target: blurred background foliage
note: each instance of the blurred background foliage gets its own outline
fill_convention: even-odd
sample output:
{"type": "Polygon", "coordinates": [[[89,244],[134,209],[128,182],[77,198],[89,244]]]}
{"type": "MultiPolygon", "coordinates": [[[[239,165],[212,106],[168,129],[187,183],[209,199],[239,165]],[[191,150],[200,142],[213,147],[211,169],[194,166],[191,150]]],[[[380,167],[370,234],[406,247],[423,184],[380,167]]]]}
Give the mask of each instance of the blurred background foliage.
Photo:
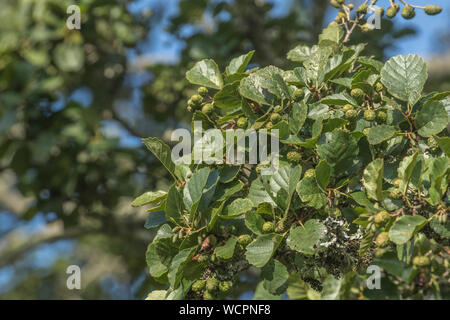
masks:
{"type": "MultiPolygon", "coordinates": [[[[334,19],[337,10],[328,5],[328,0],[100,0],[1,0],[0,18],[0,299],[143,299],[154,285],[147,276],[144,251],[154,234],[143,227],[147,213],[130,207],[131,199],[147,190],[168,187],[166,172],[140,144],[140,137],[158,136],[168,141],[173,128],[189,126],[189,115],[186,111],[187,100],[195,91],[184,79],[185,72],[196,60],[212,57],[223,67],[231,58],[254,49],[255,66],[273,64],[283,68],[291,65],[285,58],[286,52],[300,43],[314,44],[322,28],[334,19]],[[67,290],[66,285],[66,268],[72,264],[80,265],[82,272],[82,290],[67,290]],[[81,10],[81,30],[69,30],[66,26],[67,6],[77,4],[81,10]]],[[[416,35],[415,28],[423,33],[429,22],[426,17],[419,17],[417,22],[395,24],[383,19],[382,28],[364,35],[356,33],[352,40],[368,42],[366,52],[380,59],[423,47],[424,36],[416,35]],[[410,47],[410,38],[416,39],[416,47],[410,47]]],[[[450,36],[448,25],[449,6],[444,4],[444,13],[437,32],[425,33],[425,37],[432,35],[434,39],[430,49],[428,90],[450,90],[450,36]]],[[[238,297],[249,298],[255,288],[249,274],[238,297]]]]}

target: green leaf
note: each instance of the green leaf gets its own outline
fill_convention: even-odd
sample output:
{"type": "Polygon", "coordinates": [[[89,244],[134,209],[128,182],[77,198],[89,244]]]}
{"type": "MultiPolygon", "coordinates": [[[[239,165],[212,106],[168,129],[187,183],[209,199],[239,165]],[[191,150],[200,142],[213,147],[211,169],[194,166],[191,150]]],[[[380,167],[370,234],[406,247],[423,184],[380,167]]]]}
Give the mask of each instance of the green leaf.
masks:
{"type": "Polygon", "coordinates": [[[316,246],[319,241],[326,233],[327,229],[319,220],[315,219],[309,219],[303,226],[299,226],[291,230],[287,239],[287,244],[291,249],[299,252],[304,254],[311,255],[316,252],[316,246]]]}
{"type": "Polygon", "coordinates": [[[166,218],[164,211],[153,211],[155,212],[150,212],[147,217],[144,227],[147,229],[153,228],[158,226],[166,222],[167,221],[166,218]]]}
{"type": "Polygon", "coordinates": [[[441,131],[447,127],[448,121],[447,113],[442,103],[438,101],[427,101],[418,112],[415,117],[415,124],[418,129],[419,135],[426,137],[430,137],[441,132],[441,131]]]}
{"type": "Polygon", "coordinates": [[[238,174],[241,168],[241,166],[225,166],[219,170],[220,182],[225,184],[230,182],[234,180],[238,174]]]}
{"type": "Polygon", "coordinates": [[[413,171],[414,168],[417,162],[418,152],[416,152],[416,153],[410,156],[405,157],[400,163],[398,169],[398,176],[401,180],[400,186],[399,187],[403,194],[405,194],[407,190],[413,171]]]}
{"type": "Polygon", "coordinates": [[[213,199],[217,185],[218,184],[220,179],[218,170],[214,169],[215,170],[210,171],[206,184],[203,191],[200,202],[198,206],[198,210],[201,212],[205,212],[208,208],[210,204],[213,199]]]}
{"type": "Polygon", "coordinates": [[[394,222],[392,226],[389,231],[389,239],[398,245],[404,244],[410,240],[415,233],[425,226],[428,221],[427,219],[419,215],[412,216],[408,214],[407,216],[403,216],[394,222]]]}
{"type": "Polygon", "coordinates": [[[444,225],[440,223],[439,222],[437,219],[432,219],[430,222],[430,226],[433,230],[434,231],[444,238],[450,238],[450,221],[447,221],[444,225]]]}
{"type": "Polygon", "coordinates": [[[167,292],[166,290],[153,290],[153,291],[149,293],[145,300],[165,300],[165,299],[167,292]]]}
{"type": "Polygon", "coordinates": [[[213,60],[209,59],[205,59],[196,63],[193,68],[186,72],[186,76],[187,80],[191,83],[216,89],[221,89],[223,86],[223,81],[222,76],[217,65],[213,60]]]}
{"type": "Polygon", "coordinates": [[[368,197],[374,200],[382,202],[383,198],[383,187],[382,189],[383,176],[384,162],[382,158],[378,158],[371,162],[365,169],[363,175],[364,179],[363,183],[367,193],[368,197]]]}
{"type": "Polygon", "coordinates": [[[169,190],[167,197],[167,200],[165,206],[165,213],[167,220],[179,226],[183,226],[185,223],[182,218],[183,210],[183,201],[182,196],[178,189],[176,185],[172,185],[169,190]]]}
{"type": "Polygon", "coordinates": [[[270,191],[276,195],[275,199],[277,204],[279,204],[285,210],[286,214],[289,209],[292,197],[298,183],[301,177],[301,173],[302,171],[301,166],[284,166],[278,170],[271,176],[270,181],[270,191]]]}
{"type": "Polygon", "coordinates": [[[352,79],[350,78],[337,78],[339,79],[334,79],[330,80],[330,82],[335,83],[341,86],[345,87],[349,89],[351,89],[352,85],[352,79]]]}
{"type": "Polygon", "coordinates": [[[265,222],[265,221],[261,215],[255,211],[250,211],[246,213],[245,218],[245,224],[247,228],[255,234],[259,235],[263,235],[262,227],[265,222]]]}
{"type": "Polygon", "coordinates": [[[175,169],[176,167],[171,158],[171,150],[168,145],[164,143],[164,142],[157,138],[146,138],[142,139],[143,143],[164,166],[177,182],[178,180],[175,174],[175,169]]]}
{"type": "Polygon", "coordinates": [[[276,104],[277,100],[276,96],[269,91],[268,89],[263,86],[265,84],[265,80],[262,75],[261,70],[250,74],[248,77],[241,80],[239,90],[240,94],[244,97],[251,100],[263,105],[272,105],[276,104]]]}
{"type": "Polygon", "coordinates": [[[319,140],[317,150],[320,158],[326,160],[330,166],[334,169],[335,173],[342,173],[351,167],[353,163],[353,159],[358,155],[359,149],[356,140],[349,134],[341,130],[337,129],[330,133],[326,133],[324,141],[319,140]]]}
{"type": "Polygon", "coordinates": [[[403,101],[407,101],[410,105],[414,105],[419,99],[425,83],[428,77],[426,63],[422,58],[415,54],[411,54],[406,56],[396,56],[388,60],[381,71],[381,81],[391,95],[403,101]]]}
{"type": "Polygon", "coordinates": [[[369,224],[369,228],[365,230],[365,233],[360,243],[360,247],[359,248],[358,253],[360,257],[364,257],[365,255],[369,250],[372,246],[376,234],[375,232],[371,227],[370,229],[371,224],[369,224]]]}
{"type": "Polygon", "coordinates": [[[259,268],[264,267],[269,261],[275,252],[279,245],[282,239],[281,235],[273,234],[267,234],[259,236],[251,243],[247,246],[245,256],[249,263],[259,268]]]}
{"type": "Polygon", "coordinates": [[[230,204],[226,206],[223,212],[222,218],[234,218],[244,214],[252,209],[254,205],[253,206],[252,200],[239,198],[235,200],[230,204]]]}
{"type": "Polygon", "coordinates": [[[260,282],[259,282],[255,290],[255,293],[252,299],[253,300],[280,300],[282,299],[282,295],[274,295],[269,292],[264,286],[264,282],[262,281],[260,282]]]}
{"type": "Polygon", "coordinates": [[[442,188],[442,181],[446,181],[444,179],[449,168],[449,159],[446,157],[439,157],[441,158],[434,159],[430,174],[429,176],[431,184],[429,190],[430,199],[429,202],[433,205],[438,205],[441,199],[443,193],[448,188],[442,188]]]}
{"type": "Polygon", "coordinates": [[[149,268],[149,272],[152,277],[156,278],[160,278],[168,272],[172,258],[178,252],[178,248],[174,246],[170,238],[164,238],[155,240],[148,246],[146,254],[146,261],[149,268]]]}
{"type": "Polygon", "coordinates": [[[199,205],[205,187],[210,173],[210,168],[202,168],[197,172],[193,174],[186,184],[183,191],[184,195],[184,203],[192,218],[199,205]]]}
{"type": "Polygon", "coordinates": [[[323,207],[327,203],[327,199],[323,191],[319,187],[314,177],[304,177],[298,184],[296,188],[298,194],[303,202],[305,202],[310,206],[314,208],[319,209],[323,207]]]}
{"type": "Polygon", "coordinates": [[[342,106],[348,104],[350,104],[354,106],[358,106],[358,104],[355,99],[351,97],[351,96],[344,92],[345,93],[339,93],[327,96],[321,99],[320,102],[324,104],[331,105],[337,105],[342,106]]]}
{"type": "Polygon", "coordinates": [[[319,186],[323,188],[325,190],[330,182],[331,174],[331,167],[325,160],[321,160],[315,169],[315,174],[316,180],[319,186]]]}
{"type": "Polygon", "coordinates": [[[311,47],[304,45],[298,45],[287,53],[287,59],[296,62],[302,62],[306,60],[310,57],[313,52],[317,51],[318,47],[316,46],[311,47]]]}
{"type": "Polygon", "coordinates": [[[371,145],[375,145],[390,139],[395,135],[396,131],[395,127],[387,125],[378,125],[371,128],[370,129],[368,135],[368,141],[371,145]]]}
{"type": "Polygon", "coordinates": [[[293,135],[297,135],[305,122],[307,116],[308,110],[308,109],[307,105],[303,102],[299,103],[295,103],[293,104],[291,113],[289,119],[289,124],[290,130],[293,135]]]}
{"type": "Polygon", "coordinates": [[[299,87],[303,87],[307,86],[308,82],[307,73],[305,68],[301,67],[297,67],[292,70],[285,71],[284,76],[284,80],[289,84],[294,85],[299,87]]]}
{"type": "Polygon", "coordinates": [[[261,273],[261,281],[263,281],[264,288],[272,294],[282,294],[285,290],[287,286],[287,282],[289,277],[289,273],[285,265],[275,259],[273,259],[263,267],[261,273]]]}
{"type": "Polygon", "coordinates": [[[365,207],[371,210],[371,211],[375,211],[376,210],[374,206],[367,197],[365,193],[363,192],[355,192],[351,194],[350,193],[351,198],[355,201],[360,205],[365,207]]]}
{"type": "Polygon", "coordinates": [[[249,190],[248,199],[250,199],[255,206],[257,206],[262,203],[271,203],[269,204],[275,205],[275,203],[272,199],[272,198],[266,190],[262,182],[259,178],[256,178],[252,183],[249,190]]]}
{"type": "Polygon", "coordinates": [[[158,191],[154,192],[146,192],[135,199],[131,204],[134,207],[138,207],[163,201],[167,196],[167,192],[163,191],[158,191]]]}
{"type": "Polygon", "coordinates": [[[300,273],[296,272],[297,273],[293,273],[289,276],[288,283],[288,287],[286,291],[287,294],[290,300],[306,300],[307,298],[308,285],[301,279],[301,277],[300,273]]]}
{"type": "Polygon", "coordinates": [[[435,138],[439,146],[446,155],[448,157],[450,157],[450,137],[440,137],[436,136],[433,138],[435,138]]]}
{"type": "Polygon", "coordinates": [[[174,257],[171,263],[168,274],[169,282],[172,288],[178,287],[182,277],[183,271],[187,263],[191,260],[195,253],[197,248],[193,247],[194,248],[190,248],[184,249],[178,252],[174,257]]]}
{"type": "Polygon", "coordinates": [[[233,195],[242,190],[244,184],[240,181],[234,181],[226,184],[219,184],[216,189],[214,196],[213,201],[224,201],[226,200],[233,195]]]}
{"type": "Polygon", "coordinates": [[[284,71],[278,68],[273,66],[269,66],[261,69],[256,72],[262,79],[261,83],[262,87],[266,89],[271,93],[281,99],[287,99],[291,97],[290,92],[288,86],[284,80],[284,71]]]}
{"type": "Polygon", "coordinates": [[[228,66],[227,66],[225,71],[227,75],[229,75],[239,73],[243,73],[253,56],[255,52],[254,49],[246,54],[233,59],[231,61],[228,66]]]}
{"type": "Polygon", "coordinates": [[[340,43],[343,38],[344,34],[344,32],[342,28],[338,26],[327,26],[329,27],[325,28],[319,36],[319,46],[324,45],[322,44],[327,44],[328,42],[335,43],[336,45],[340,43]]]}
{"type": "Polygon", "coordinates": [[[217,257],[226,260],[230,259],[233,257],[235,248],[237,242],[237,238],[233,236],[226,241],[226,242],[223,246],[217,247],[215,248],[214,253],[217,257]]]}
{"type": "Polygon", "coordinates": [[[384,65],[382,62],[366,57],[359,57],[358,60],[360,63],[366,67],[371,68],[374,72],[379,73],[380,73],[384,65]]]}
{"type": "Polygon", "coordinates": [[[340,295],[341,284],[341,280],[335,279],[332,275],[328,275],[324,282],[323,287],[323,289],[321,295],[322,300],[338,300],[340,295]]]}
{"type": "Polygon", "coordinates": [[[235,109],[241,107],[242,98],[239,92],[239,87],[240,81],[236,81],[226,85],[219,91],[215,94],[214,98],[214,102],[217,107],[223,109],[235,109]]]}

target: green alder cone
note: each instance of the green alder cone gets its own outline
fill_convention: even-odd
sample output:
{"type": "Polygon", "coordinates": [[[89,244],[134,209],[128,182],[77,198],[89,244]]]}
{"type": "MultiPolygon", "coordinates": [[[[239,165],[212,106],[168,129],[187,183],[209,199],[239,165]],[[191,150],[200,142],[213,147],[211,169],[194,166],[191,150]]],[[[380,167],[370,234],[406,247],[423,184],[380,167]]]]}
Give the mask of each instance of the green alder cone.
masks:
{"type": "Polygon", "coordinates": [[[191,97],[191,102],[192,100],[193,105],[197,106],[201,105],[202,101],[203,101],[203,97],[201,95],[197,94],[196,94],[191,97]]]}
{"type": "Polygon", "coordinates": [[[191,289],[195,292],[199,292],[204,290],[206,282],[204,281],[206,280],[196,280],[192,285],[191,289]]]}
{"type": "Polygon", "coordinates": [[[230,281],[221,281],[219,284],[219,291],[224,294],[228,294],[232,291],[233,285],[234,284],[230,281]]]}
{"type": "Polygon", "coordinates": [[[279,113],[282,112],[283,108],[282,106],[278,105],[274,107],[274,111],[275,113],[279,113]]]}
{"type": "Polygon", "coordinates": [[[402,10],[401,14],[403,18],[408,20],[414,18],[415,16],[415,9],[409,5],[406,5],[402,10]]]}
{"type": "Polygon", "coordinates": [[[337,1],[339,0],[330,0],[330,4],[334,7],[336,8],[340,8],[343,6],[337,1]]]}
{"type": "Polygon", "coordinates": [[[243,234],[238,237],[238,243],[245,247],[251,243],[253,239],[252,238],[249,234],[243,234]]]}
{"type": "Polygon", "coordinates": [[[197,89],[199,90],[197,91],[200,96],[205,97],[208,95],[208,89],[205,87],[201,87],[197,89]]]}
{"type": "Polygon", "coordinates": [[[378,213],[374,216],[374,221],[377,227],[383,226],[384,225],[389,221],[391,217],[389,213],[385,210],[378,213]]]}
{"type": "Polygon", "coordinates": [[[350,120],[352,120],[356,118],[358,114],[356,110],[349,110],[345,112],[345,117],[350,120]]]}
{"type": "Polygon", "coordinates": [[[426,14],[431,15],[436,15],[442,12],[442,8],[438,5],[426,5],[424,10],[426,14]]]}
{"type": "Polygon", "coordinates": [[[267,128],[265,129],[271,130],[273,128],[274,124],[270,121],[268,122],[267,122],[265,126],[267,128]]]}
{"type": "Polygon", "coordinates": [[[345,21],[347,18],[347,16],[345,12],[341,10],[340,10],[337,15],[337,18],[340,20],[344,19],[345,21]]]}
{"type": "Polygon", "coordinates": [[[386,12],[386,16],[391,19],[392,19],[397,15],[398,11],[395,7],[389,7],[386,12]]]}
{"type": "Polygon", "coordinates": [[[397,189],[394,190],[390,192],[390,196],[392,199],[396,199],[397,200],[402,198],[402,194],[401,190],[397,189]]]}
{"type": "Polygon", "coordinates": [[[275,227],[273,223],[271,222],[265,222],[262,227],[263,232],[266,233],[271,233],[275,231],[275,227]]]}
{"type": "Polygon", "coordinates": [[[309,169],[305,172],[304,177],[307,178],[311,178],[315,177],[315,170],[313,169],[309,169]]]}
{"type": "Polygon", "coordinates": [[[300,153],[296,151],[289,151],[287,155],[287,160],[292,163],[295,164],[296,164],[300,163],[302,158],[300,153]]]}
{"type": "Polygon", "coordinates": [[[364,128],[363,130],[363,134],[367,136],[368,136],[370,129],[371,128],[364,128]]]}
{"type": "Polygon", "coordinates": [[[210,260],[210,256],[205,254],[201,255],[200,255],[197,261],[200,263],[208,263],[210,260]]]}
{"type": "Polygon", "coordinates": [[[381,123],[385,123],[387,119],[387,115],[386,112],[382,111],[379,111],[376,116],[376,118],[377,122],[381,123]]]}
{"type": "Polygon", "coordinates": [[[369,8],[368,5],[361,5],[357,8],[357,12],[361,14],[365,14],[367,13],[369,8]]]}
{"type": "Polygon", "coordinates": [[[359,102],[361,102],[363,99],[364,95],[364,91],[361,89],[357,88],[350,91],[352,92],[350,93],[353,98],[354,98],[359,102]]]}
{"type": "Polygon", "coordinates": [[[430,265],[430,259],[428,257],[424,256],[416,256],[413,260],[413,264],[418,267],[425,267],[430,265]]]}
{"type": "Polygon", "coordinates": [[[215,278],[210,278],[206,280],[206,290],[210,292],[213,292],[217,290],[218,288],[219,281],[215,278]]]}
{"type": "Polygon", "coordinates": [[[363,32],[368,32],[372,31],[372,26],[369,24],[367,23],[363,25],[362,24],[361,28],[363,32]]]}
{"type": "Polygon", "coordinates": [[[377,82],[375,86],[376,91],[379,92],[383,91],[384,87],[382,83],[381,82],[377,82]]]}
{"type": "Polygon", "coordinates": [[[293,94],[293,100],[298,102],[302,99],[304,98],[305,94],[304,89],[300,88],[299,88],[295,90],[293,94]]]}
{"type": "Polygon", "coordinates": [[[248,119],[243,117],[242,117],[238,119],[237,124],[238,128],[245,129],[247,128],[248,124],[248,119]]]}
{"type": "Polygon", "coordinates": [[[281,119],[281,115],[278,113],[273,113],[270,117],[270,121],[274,124],[278,123],[281,119]]]}
{"type": "Polygon", "coordinates": [[[214,109],[214,108],[213,104],[209,103],[205,104],[202,108],[202,112],[207,115],[213,114],[212,113],[214,109]]]}
{"type": "Polygon", "coordinates": [[[343,106],[342,111],[345,112],[350,111],[348,110],[352,110],[355,108],[351,105],[349,104],[347,104],[343,106]]]}
{"type": "Polygon", "coordinates": [[[387,232],[381,232],[377,237],[375,241],[375,242],[378,247],[382,248],[386,247],[389,243],[389,233],[387,232]]]}
{"type": "Polygon", "coordinates": [[[387,250],[383,248],[378,247],[374,249],[374,253],[375,257],[381,257],[387,252],[388,252],[387,250]]]}
{"type": "Polygon", "coordinates": [[[427,144],[432,151],[437,151],[439,148],[439,146],[435,138],[433,136],[427,139],[427,144]]]}
{"type": "Polygon", "coordinates": [[[375,111],[369,109],[364,112],[364,119],[368,121],[374,121],[376,117],[376,115],[375,111]]]}

